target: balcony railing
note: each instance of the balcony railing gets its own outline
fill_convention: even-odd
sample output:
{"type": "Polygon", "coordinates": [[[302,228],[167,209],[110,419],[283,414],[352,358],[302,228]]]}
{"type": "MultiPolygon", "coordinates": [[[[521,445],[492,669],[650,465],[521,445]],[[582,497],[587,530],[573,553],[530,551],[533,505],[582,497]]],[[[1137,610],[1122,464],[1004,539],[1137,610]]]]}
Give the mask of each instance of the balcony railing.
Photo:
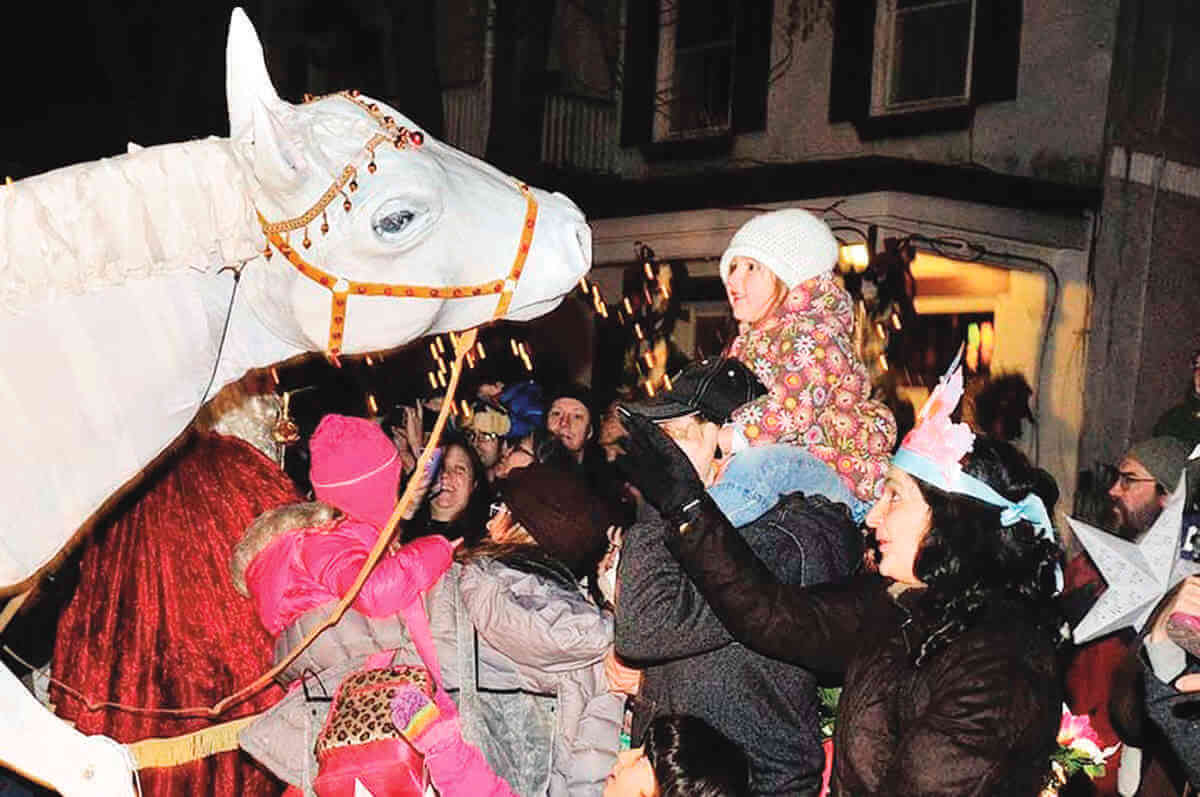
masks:
{"type": "Polygon", "coordinates": [[[573,96],[550,94],[545,98],[542,138],[542,163],[558,168],[607,173],[616,170],[619,147],[617,111],[615,103],[573,96]]]}
{"type": "MultiPolygon", "coordinates": [[[[617,113],[615,103],[574,96],[551,94],[545,98],[542,134],[541,158],[543,163],[555,168],[600,173],[611,173],[617,170],[617,160],[620,155],[617,113]]],[[[490,88],[484,82],[474,86],[456,87],[443,90],[444,138],[447,143],[478,157],[483,157],[487,146],[491,105],[490,88]]]]}
{"type": "Polygon", "coordinates": [[[488,80],[475,85],[443,89],[442,95],[444,118],[444,138],[447,143],[474,156],[482,158],[485,154],[490,124],[491,88],[488,80]]]}

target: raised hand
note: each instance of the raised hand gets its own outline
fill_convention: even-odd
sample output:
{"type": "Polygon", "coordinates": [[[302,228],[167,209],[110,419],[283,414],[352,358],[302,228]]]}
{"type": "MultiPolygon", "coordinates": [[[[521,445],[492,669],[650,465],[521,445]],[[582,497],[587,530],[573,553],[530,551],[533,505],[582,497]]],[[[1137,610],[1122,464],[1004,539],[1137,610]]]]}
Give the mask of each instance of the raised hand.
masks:
{"type": "Polygon", "coordinates": [[[698,500],[704,493],[704,486],[686,454],[654,422],[643,416],[619,406],[618,411],[627,433],[621,444],[626,453],[616,459],[616,464],[626,479],[638,489],[646,500],[666,518],[675,518],[688,505],[698,500]]]}

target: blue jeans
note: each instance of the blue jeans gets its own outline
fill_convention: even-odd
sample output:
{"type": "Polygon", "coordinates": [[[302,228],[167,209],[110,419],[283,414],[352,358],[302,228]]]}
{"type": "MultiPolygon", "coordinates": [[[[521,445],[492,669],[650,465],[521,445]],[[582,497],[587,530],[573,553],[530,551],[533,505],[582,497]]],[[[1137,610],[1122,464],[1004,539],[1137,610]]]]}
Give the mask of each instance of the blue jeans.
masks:
{"type": "Polygon", "coordinates": [[[707,491],[735,528],[754,520],[773,507],[783,495],[798,491],[807,494],[820,493],[831,500],[848,505],[856,523],[861,523],[871,506],[858,500],[832,468],[805,449],[793,445],[773,444],[746,449],[734,455],[718,481],[707,491]]]}

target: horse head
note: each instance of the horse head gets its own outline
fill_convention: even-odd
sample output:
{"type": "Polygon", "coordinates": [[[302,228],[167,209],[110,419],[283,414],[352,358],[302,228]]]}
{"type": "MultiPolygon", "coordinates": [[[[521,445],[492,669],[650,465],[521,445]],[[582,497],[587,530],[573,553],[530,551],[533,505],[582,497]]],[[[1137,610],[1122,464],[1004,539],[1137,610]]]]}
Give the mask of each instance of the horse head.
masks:
{"type": "Polygon", "coordinates": [[[516,320],[532,319],[554,308],[591,266],[591,233],[579,208],[564,195],[531,188],[483,162],[432,138],[406,117],[385,104],[354,92],[341,92],[296,105],[280,100],[267,73],[261,43],[245,14],[238,8],[232,16],[227,53],[227,86],[232,146],[249,182],[264,229],[276,243],[247,269],[243,285],[256,316],[276,335],[301,348],[351,353],[390,348],[427,334],[476,326],[499,315],[516,320]]]}

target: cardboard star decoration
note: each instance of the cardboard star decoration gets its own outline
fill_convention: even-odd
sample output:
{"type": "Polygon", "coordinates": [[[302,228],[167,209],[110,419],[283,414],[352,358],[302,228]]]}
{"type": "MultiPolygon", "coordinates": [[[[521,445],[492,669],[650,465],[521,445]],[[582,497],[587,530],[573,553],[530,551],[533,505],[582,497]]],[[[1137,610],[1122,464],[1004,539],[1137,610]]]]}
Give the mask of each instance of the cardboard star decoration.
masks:
{"type": "Polygon", "coordinates": [[[1072,518],[1066,518],[1076,536],[1086,549],[1108,587],[1072,632],[1075,643],[1080,644],[1128,626],[1140,630],[1155,607],[1168,591],[1187,576],[1200,572],[1200,563],[1179,559],[1180,533],[1186,491],[1185,481],[1182,477],[1157,520],[1139,541],[1131,542],[1072,518]]]}

